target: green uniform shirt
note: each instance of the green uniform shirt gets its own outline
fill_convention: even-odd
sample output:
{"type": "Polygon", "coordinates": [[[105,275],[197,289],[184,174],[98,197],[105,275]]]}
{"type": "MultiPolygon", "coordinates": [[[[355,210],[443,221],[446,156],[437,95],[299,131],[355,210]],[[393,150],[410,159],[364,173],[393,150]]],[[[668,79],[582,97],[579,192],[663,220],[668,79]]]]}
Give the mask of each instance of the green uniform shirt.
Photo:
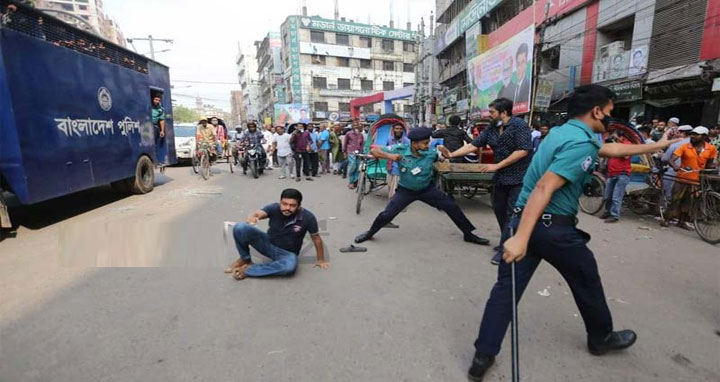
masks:
{"type": "Polygon", "coordinates": [[[165,120],[165,112],[163,106],[158,106],[160,107],[152,107],[152,122],[153,126],[157,126],[159,125],[159,121],[164,120],[165,120]]]}
{"type": "Polygon", "coordinates": [[[534,155],[523,181],[523,187],[517,202],[517,207],[525,207],[529,197],[537,183],[546,172],[550,171],[564,178],[567,182],[564,186],[555,192],[545,210],[546,213],[569,216],[577,216],[579,199],[583,190],[583,186],[587,182],[595,167],[600,146],[593,131],[585,124],[577,120],[570,120],[564,125],[552,128],[534,155]]]}
{"type": "Polygon", "coordinates": [[[431,184],[434,169],[433,165],[438,159],[436,151],[419,151],[420,157],[413,156],[411,148],[409,144],[398,144],[393,146],[383,148],[384,151],[393,154],[399,154],[403,156],[402,160],[398,162],[399,169],[400,173],[399,178],[398,185],[408,189],[418,191],[426,188],[431,184]]]}

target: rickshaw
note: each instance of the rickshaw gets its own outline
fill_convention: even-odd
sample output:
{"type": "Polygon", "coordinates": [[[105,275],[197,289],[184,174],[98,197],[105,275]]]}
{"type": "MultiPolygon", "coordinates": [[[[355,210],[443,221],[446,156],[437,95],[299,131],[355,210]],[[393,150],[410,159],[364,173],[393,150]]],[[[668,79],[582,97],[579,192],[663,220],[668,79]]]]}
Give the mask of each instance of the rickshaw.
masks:
{"type": "Polygon", "coordinates": [[[359,161],[358,166],[359,176],[356,190],[357,194],[356,209],[356,214],[360,213],[362,201],[365,195],[383,188],[387,185],[387,161],[383,159],[375,159],[370,153],[371,148],[380,148],[388,146],[391,136],[392,128],[393,124],[400,123],[405,127],[405,135],[409,130],[404,120],[400,117],[394,114],[386,114],[381,116],[372,126],[365,144],[363,153],[353,153],[359,161]]]}

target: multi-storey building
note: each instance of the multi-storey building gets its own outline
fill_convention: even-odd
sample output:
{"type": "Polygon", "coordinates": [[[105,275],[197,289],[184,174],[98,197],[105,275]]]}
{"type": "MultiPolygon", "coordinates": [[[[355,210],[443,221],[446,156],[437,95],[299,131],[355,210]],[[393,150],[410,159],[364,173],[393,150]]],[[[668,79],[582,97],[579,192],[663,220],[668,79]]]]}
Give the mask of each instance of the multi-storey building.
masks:
{"type": "Polygon", "coordinates": [[[238,53],[236,57],[236,64],[238,76],[238,82],[241,86],[242,97],[242,101],[240,113],[243,123],[249,120],[258,120],[259,94],[257,64],[256,55],[257,57],[256,47],[252,45],[242,48],[238,44],[238,53]]]}
{"type": "Polygon", "coordinates": [[[258,111],[260,120],[264,121],[268,118],[272,118],[274,114],[274,107],[275,103],[285,104],[285,88],[282,76],[283,72],[281,53],[281,41],[279,32],[271,32],[261,41],[256,41],[255,45],[257,49],[257,61],[259,85],[259,102],[258,111]]]}
{"type": "Polygon", "coordinates": [[[559,113],[566,111],[565,99],[575,87],[584,84],[595,83],[610,87],[618,94],[615,115],[625,119],[678,116],[682,123],[714,125],[718,122],[720,107],[720,93],[712,91],[714,82],[717,90],[720,86],[720,30],[720,2],[716,0],[501,0],[446,0],[437,2],[438,26],[436,34],[436,53],[440,66],[440,81],[445,94],[458,94],[452,97],[440,97],[439,102],[445,107],[444,112],[456,112],[457,103],[467,95],[467,52],[477,39],[484,39],[487,50],[499,47],[523,31],[533,26],[536,39],[533,67],[538,78],[545,84],[543,92],[553,89],[544,98],[550,98],[548,111],[559,113]]]}
{"type": "MultiPolygon", "coordinates": [[[[391,23],[390,27],[362,24],[342,18],[338,20],[323,19],[317,16],[289,16],[283,24],[281,30],[284,83],[286,90],[286,102],[291,103],[307,104],[312,110],[313,119],[326,119],[336,112],[342,120],[350,117],[350,103],[352,99],[383,91],[393,90],[414,85],[417,54],[417,33],[409,29],[395,29],[391,23]]],[[[402,115],[409,111],[408,101],[400,101],[394,111],[402,115]]],[[[362,110],[366,114],[382,113],[381,105],[369,105],[362,110]]]]}
{"type": "Polygon", "coordinates": [[[102,0],[38,0],[35,5],[38,8],[54,11],[53,16],[84,29],[89,29],[93,32],[99,34],[106,39],[121,46],[126,46],[126,41],[116,22],[105,14],[102,0]],[[85,20],[82,22],[78,19],[85,20]]]}
{"type": "Polygon", "coordinates": [[[230,123],[229,127],[235,127],[240,126],[243,120],[242,119],[241,112],[243,99],[241,91],[237,90],[233,90],[231,93],[230,102],[231,108],[231,112],[230,123]]]}

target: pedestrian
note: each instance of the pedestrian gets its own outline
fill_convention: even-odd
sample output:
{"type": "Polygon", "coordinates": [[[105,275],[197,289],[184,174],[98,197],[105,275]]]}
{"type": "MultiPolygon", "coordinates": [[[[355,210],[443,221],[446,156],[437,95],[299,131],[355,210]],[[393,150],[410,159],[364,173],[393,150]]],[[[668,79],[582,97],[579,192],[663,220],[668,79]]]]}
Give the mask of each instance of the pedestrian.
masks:
{"type": "MultiPolygon", "coordinates": [[[[606,186],[604,195],[605,207],[605,212],[601,214],[600,219],[604,219],[605,223],[615,223],[619,221],[626,188],[630,181],[630,177],[632,169],[630,157],[608,158],[607,165],[607,175],[606,186]]],[[[612,143],[633,144],[624,137],[623,131],[618,129],[608,138],[607,143],[612,143]]]]}
{"type": "Polygon", "coordinates": [[[533,150],[530,129],[526,122],[520,118],[512,116],[513,102],[504,98],[495,99],[489,106],[492,122],[471,144],[453,152],[444,147],[439,148],[446,158],[454,158],[461,157],[488,145],[493,149],[495,164],[484,164],[479,167],[481,172],[494,172],[493,180],[494,186],[492,197],[493,210],[501,232],[500,244],[495,249],[495,253],[491,260],[492,264],[496,265],[500,263],[502,254],[502,244],[507,237],[506,224],[514,208],[523,183],[523,178],[528,168],[533,150]]]}
{"type": "MultiPolygon", "coordinates": [[[[498,277],[487,301],[475,346],[476,350],[469,373],[469,379],[479,381],[495,361],[512,315],[512,287],[516,288],[518,301],[539,264],[544,259],[561,273],[572,292],[586,327],[588,350],[595,355],[600,355],[610,351],[628,348],[636,341],[636,335],[632,330],[613,331],[612,320],[593,253],[587,246],[590,236],[576,228],[578,204],[584,185],[593,171],[598,155],[609,157],[622,157],[653,152],[668,146],[669,142],[665,137],[656,144],[642,145],[605,144],[601,147],[594,134],[604,132],[610,121],[614,95],[609,89],[596,85],[585,85],[577,88],[568,98],[568,122],[561,126],[553,128],[533,158],[524,180],[522,190],[509,225],[516,233],[504,243],[503,261],[498,268],[498,277]],[[515,284],[511,282],[511,262],[515,262],[515,284]]],[[[526,322],[542,326],[537,317],[526,322]]]]}
{"type": "Polygon", "coordinates": [[[666,128],[666,122],[661,120],[660,121],[659,120],[651,133],[651,138],[656,142],[660,140],[664,133],[666,128]]]}
{"type": "Polygon", "coordinates": [[[291,147],[293,148],[295,165],[296,167],[296,175],[295,179],[297,183],[301,181],[301,167],[302,169],[302,175],[304,175],[308,181],[314,181],[310,176],[310,159],[309,154],[311,139],[310,132],[306,130],[308,125],[304,123],[300,123],[289,126],[294,129],[290,139],[291,147]]]}
{"type": "Polygon", "coordinates": [[[668,227],[671,218],[678,218],[678,227],[689,230],[687,223],[690,217],[690,209],[692,205],[693,196],[700,183],[700,177],[699,170],[714,168],[714,162],[718,155],[717,148],[706,141],[709,131],[706,127],[698,126],[690,132],[690,142],[682,145],[673,152],[669,163],[677,174],[676,180],[673,186],[670,210],[661,226],[668,227]],[[680,164],[676,163],[679,158],[680,164]]]}
{"type": "Polygon", "coordinates": [[[348,189],[356,189],[359,175],[358,169],[359,163],[356,153],[363,153],[365,141],[361,126],[358,120],[356,118],[353,122],[353,129],[345,135],[345,149],[344,151],[348,159],[348,189]]]}
{"type": "Polygon", "coordinates": [[[311,140],[310,147],[308,150],[309,159],[310,163],[310,169],[312,177],[318,177],[319,163],[319,147],[318,143],[320,134],[318,131],[318,127],[314,124],[310,124],[309,127],[311,140]]]}
{"type": "Polygon", "coordinates": [[[542,123],[537,126],[537,131],[538,135],[532,138],[533,153],[537,152],[539,146],[546,137],[549,131],[549,127],[547,123],[542,123]]]}
{"type": "Polygon", "coordinates": [[[317,143],[319,150],[319,160],[322,170],[323,175],[330,173],[330,133],[327,128],[327,124],[322,122],[318,135],[318,143],[317,143]]]}
{"type": "Polygon", "coordinates": [[[670,139],[674,139],[678,132],[678,129],[680,121],[679,118],[675,117],[671,117],[670,119],[669,117],[667,124],[666,129],[670,130],[668,137],[670,139]]]}
{"type": "MultiPolygon", "coordinates": [[[[672,164],[669,163],[672,158],[674,152],[683,145],[690,143],[689,133],[694,129],[689,125],[683,125],[678,128],[677,138],[682,139],[679,141],[674,143],[660,156],[662,163],[666,165],[666,168],[663,177],[662,185],[663,189],[663,194],[667,202],[670,202],[672,196],[672,192],[677,174],[672,164]]],[[[675,160],[677,165],[681,164],[680,158],[675,160]]]]}
{"type": "Polygon", "coordinates": [[[155,93],[152,100],[151,119],[154,130],[156,150],[156,160],[161,172],[168,163],[167,158],[167,146],[165,138],[165,111],[162,105],[162,95],[159,93],[155,93]]]}
{"type": "Polygon", "coordinates": [[[279,179],[284,179],[291,175],[293,171],[291,166],[292,150],[290,143],[290,135],[286,133],[284,126],[276,126],[276,132],[273,136],[273,146],[272,151],[276,155],[281,174],[280,173],[279,179]]]}
{"type": "MultiPolygon", "coordinates": [[[[432,138],[437,139],[443,139],[443,146],[452,152],[462,148],[467,143],[471,143],[472,140],[464,129],[458,127],[461,121],[460,116],[454,115],[449,118],[450,127],[440,129],[432,134],[432,138]]],[[[451,162],[460,163],[464,163],[465,161],[463,157],[451,159],[451,162]]]]}
{"type": "Polygon", "coordinates": [[[642,137],[643,135],[644,143],[648,144],[649,143],[655,143],[655,142],[651,137],[650,135],[651,131],[651,127],[647,124],[642,124],[637,130],[641,133],[642,137]]]}
{"type": "MultiPolygon", "coordinates": [[[[387,172],[388,198],[392,198],[395,194],[400,173],[399,163],[389,160],[388,159],[386,168],[387,172]]],[[[400,144],[410,144],[410,140],[406,137],[406,126],[401,122],[395,122],[392,126],[391,134],[387,146],[390,147],[400,144]]]]}
{"type": "Polygon", "coordinates": [[[363,232],[355,238],[355,243],[361,243],[372,238],[377,232],[389,223],[404,209],[415,201],[421,201],[446,213],[463,234],[463,239],[467,242],[482,245],[487,245],[489,241],[472,233],[475,229],[454,200],[443,193],[434,186],[433,181],[434,163],[439,159],[436,152],[428,150],[432,130],[427,128],[415,128],[408,135],[411,144],[398,144],[388,148],[373,148],[370,153],[377,159],[393,160],[399,164],[400,174],[396,193],[390,200],[384,211],[379,214],[374,221],[369,231],[363,232]]]}
{"type": "Polygon", "coordinates": [[[338,174],[342,160],[341,153],[342,155],[342,150],[340,137],[342,132],[342,125],[339,123],[335,123],[332,129],[329,134],[330,150],[330,154],[332,161],[332,174],[338,174]]]}
{"type": "Polygon", "coordinates": [[[274,144],[273,146],[273,141],[274,133],[271,124],[265,124],[262,132],[265,140],[265,144],[263,146],[268,156],[268,160],[266,162],[266,170],[273,170],[273,163],[277,162],[276,154],[273,150],[274,144]]]}
{"type": "Polygon", "coordinates": [[[302,248],[304,237],[309,233],[316,250],[317,260],[313,266],[318,268],[328,269],[330,264],[325,261],[323,243],[316,218],[312,212],[302,207],[303,196],[297,189],[286,189],[281,192],[280,202],[268,205],[250,215],[245,223],[237,223],[233,228],[233,235],[240,258],[229,266],[224,272],[232,274],[237,281],[250,277],[285,276],[294,274],[297,267],[297,258],[302,248]],[[250,246],[272,262],[261,264],[253,264],[250,253],[250,246]],[[256,227],[258,220],[269,219],[269,228],[267,234],[256,227]]]}
{"type": "Polygon", "coordinates": [[[709,140],[711,144],[715,146],[718,151],[720,152],[720,125],[717,125],[716,127],[711,130],[710,131],[709,136],[709,140]]]}

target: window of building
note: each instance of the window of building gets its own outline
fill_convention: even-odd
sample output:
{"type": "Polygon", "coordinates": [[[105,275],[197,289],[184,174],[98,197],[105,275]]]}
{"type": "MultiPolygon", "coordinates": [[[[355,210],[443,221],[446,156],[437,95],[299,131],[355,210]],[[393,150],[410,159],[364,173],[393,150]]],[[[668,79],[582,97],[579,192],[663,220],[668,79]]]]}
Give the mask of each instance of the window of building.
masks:
{"type": "Polygon", "coordinates": [[[415,48],[415,44],[410,42],[404,42],[403,45],[403,50],[406,52],[414,52],[415,48]]]}
{"type": "Polygon", "coordinates": [[[350,65],[349,58],[341,57],[337,57],[337,66],[342,67],[349,67],[350,65]]]}
{"type": "Polygon", "coordinates": [[[394,62],[390,61],[383,61],[383,70],[388,71],[394,71],[394,62]]]}
{"type": "Polygon", "coordinates": [[[413,73],[415,70],[415,68],[413,64],[411,63],[404,63],[403,66],[403,71],[409,73],[413,73]]]}
{"type": "Polygon", "coordinates": [[[542,59],[541,61],[542,65],[541,71],[544,73],[559,69],[560,55],[560,44],[546,50],[541,53],[542,59]]]}
{"type": "Polygon", "coordinates": [[[361,111],[364,113],[369,114],[374,113],[373,105],[364,105],[362,106],[361,107],[361,111]]]}
{"type": "Polygon", "coordinates": [[[72,11],[74,10],[74,6],[72,4],[68,4],[60,3],[59,5],[61,6],[63,10],[68,11],[72,11]]]}
{"type": "Polygon", "coordinates": [[[371,48],[372,46],[372,38],[368,37],[365,37],[361,36],[360,39],[360,46],[366,48],[371,48]]]}
{"type": "Polygon", "coordinates": [[[405,82],[404,84],[403,82],[403,87],[407,87],[414,86],[414,83],[409,83],[405,82]]]}
{"type": "Polygon", "coordinates": [[[326,63],[326,57],[324,56],[313,55],[312,58],[312,64],[315,65],[325,65],[326,63]]]}
{"type": "Polygon", "coordinates": [[[336,34],[336,44],[340,45],[344,45],[346,46],[350,45],[349,40],[349,35],[345,34],[336,34]]]}
{"type": "Polygon", "coordinates": [[[365,91],[372,91],[373,89],[373,81],[371,80],[361,80],[361,89],[365,91]]]}
{"type": "Polygon", "coordinates": [[[314,102],[314,107],[315,111],[327,112],[328,110],[328,103],[326,102],[314,102]]]}
{"type": "Polygon", "coordinates": [[[325,41],[325,37],[324,32],[318,31],[311,31],[311,42],[324,43],[325,41]]]}
{"type": "Polygon", "coordinates": [[[87,11],[88,7],[85,5],[79,5],[78,8],[79,6],[79,10],[86,11],[87,11]]]}
{"type": "Polygon", "coordinates": [[[350,103],[345,103],[341,102],[337,105],[339,105],[339,111],[342,112],[350,112],[351,110],[351,108],[350,103]]]}
{"type": "Polygon", "coordinates": [[[383,90],[386,91],[395,90],[395,83],[392,81],[384,81],[383,84],[383,90]]]}
{"type": "Polygon", "coordinates": [[[324,77],[313,77],[313,88],[316,89],[326,89],[327,87],[327,79],[324,77]]]}
{"type": "Polygon", "coordinates": [[[372,61],[369,59],[360,59],[360,68],[366,68],[370,69],[372,66],[372,61]]]}
{"type": "Polygon", "coordinates": [[[338,89],[345,90],[350,90],[351,88],[351,83],[350,79],[348,79],[338,78],[338,89]]]}
{"type": "Polygon", "coordinates": [[[394,50],[394,42],[393,40],[383,39],[382,42],[382,49],[385,51],[389,52],[393,52],[394,50]]]}

